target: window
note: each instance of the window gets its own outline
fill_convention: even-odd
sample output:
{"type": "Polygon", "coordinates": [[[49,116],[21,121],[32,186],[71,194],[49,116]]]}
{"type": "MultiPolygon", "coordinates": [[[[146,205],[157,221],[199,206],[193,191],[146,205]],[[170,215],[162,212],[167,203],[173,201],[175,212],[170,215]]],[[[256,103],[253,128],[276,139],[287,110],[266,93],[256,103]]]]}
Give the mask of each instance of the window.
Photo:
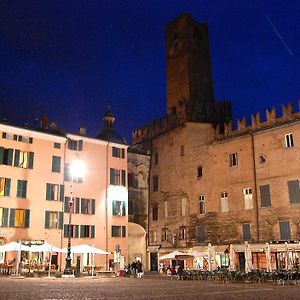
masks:
{"type": "Polygon", "coordinates": [[[80,225],[80,238],[95,238],[95,226],[93,225],[80,225]]]}
{"type": "Polygon", "coordinates": [[[185,152],[184,145],[181,145],[180,148],[180,155],[181,157],[185,155],[185,152]]]}
{"type": "Polygon", "coordinates": [[[250,233],[250,224],[248,223],[244,223],[246,224],[242,224],[243,236],[243,240],[245,241],[249,241],[251,240],[250,233]]]}
{"type": "Polygon", "coordinates": [[[11,179],[9,178],[0,177],[0,196],[10,196],[10,189],[11,179]]]}
{"type": "Polygon", "coordinates": [[[185,227],[181,227],[180,229],[179,238],[181,240],[185,240],[186,236],[186,228],[185,227]]]}
{"type": "Polygon", "coordinates": [[[72,211],[72,213],[79,214],[80,212],[80,198],[73,198],[72,200],[72,204],[70,201],[70,197],[65,197],[64,204],[64,212],[66,213],[70,213],[68,212],[72,211]]]}
{"type": "Polygon", "coordinates": [[[82,151],[83,149],[83,140],[73,140],[69,138],[68,139],[68,149],[78,151],[82,151]]]}
{"type": "Polygon", "coordinates": [[[168,202],[166,201],[164,201],[164,217],[167,218],[168,216],[168,202]]]}
{"type": "Polygon", "coordinates": [[[290,202],[292,204],[296,203],[300,203],[300,195],[299,180],[294,180],[292,181],[288,181],[288,186],[290,202]]]}
{"type": "Polygon", "coordinates": [[[205,214],[205,195],[200,195],[199,198],[199,213],[201,214],[205,214]]]}
{"type": "Polygon", "coordinates": [[[268,185],[263,185],[261,186],[260,187],[261,203],[261,207],[270,207],[271,205],[270,188],[270,186],[268,185]]]}
{"type": "Polygon", "coordinates": [[[134,205],[133,200],[132,199],[128,199],[128,215],[133,215],[134,205]]]}
{"type": "Polygon", "coordinates": [[[125,216],[126,214],[126,208],[125,203],[126,202],[122,201],[113,200],[112,205],[112,212],[114,216],[125,216]]]}
{"type": "Polygon", "coordinates": [[[30,218],[30,210],[18,209],[10,209],[10,214],[9,227],[25,228],[29,228],[30,218]]]}
{"type": "Polygon", "coordinates": [[[60,173],[61,167],[61,157],[56,156],[52,156],[52,172],[60,173]]]}
{"type": "Polygon", "coordinates": [[[198,243],[204,244],[205,242],[205,227],[203,226],[199,226],[198,229],[198,243]]]}
{"type": "Polygon", "coordinates": [[[18,180],[17,185],[17,195],[15,195],[19,198],[26,198],[27,188],[27,181],[25,180],[18,180]]]}
{"type": "Polygon", "coordinates": [[[64,238],[68,238],[70,234],[71,239],[72,238],[78,238],[79,236],[79,225],[72,225],[64,224],[64,238]]]}
{"type": "Polygon", "coordinates": [[[13,153],[13,149],[10,148],[8,149],[1,147],[0,148],[0,164],[5,165],[13,166],[12,165],[13,153]]]}
{"type": "Polygon", "coordinates": [[[32,169],[33,167],[33,163],[34,153],[32,152],[27,152],[15,149],[14,162],[14,166],[16,167],[23,168],[28,169],[26,168],[32,169]]]}
{"type": "Polygon", "coordinates": [[[237,153],[234,153],[230,154],[230,167],[235,166],[239,165],[238,164],[238,158],[237,153]]]}
{"type": "Polygon", "coordinates": [[[167,241],[168,237],[168,232],[167,228],[164,228],[162,231],[162,241],[167,241]]]}
{"type": "Polygon", "coordinates": [[[54,146],[54,148],[59,149],[61,148],[61,144],[60,143],[56,143],[55,141],[54,146]]]}
{"type": "Polygon", "coordinates": [[[114,147],[112,147],[112,156],[118,158],[125,158],[125,149],[114,147]]]}
{"type": "Polygon", "coordinates": [[[286,148],[290,148],[294,147],[293,136],[293,134],[291,133],[287,134],[285,136],[285,144],[286,148]]]}
{"type": "Polygon", "coordinates": [[[33,139],[30,137],[24,136],[18,135],[20,136],[10,133],[3,132],[2,134],[2,138],[7,139],[18,141],[19,141],[27,143],[31,143],[31,144],[33,143],[33,139]]]}
{"type": "Polygon", "coordinates": [[[182,198],[181,201],[181,216],[186,216],[186,198],[182,198]]]}
{"type": "Polygon", "coordinates": [[[198,166],[197,171],[197,178],[201,178],[203,175],[203,170],[202,166],[198,166]]]}
{"type": "Polygon", "coordinates": [[[112,229],[112,237],[126,237],[126,226],[114,226],[113,224],[112,229]]]}
{"type": "Polygon", "coordinates": [[[226,192],[222,192],[220,193],[221,205],[221,212],[227,212],[229,211],[228,200],[228,193],[226,192]]]}
{"type": "Polygon", "coordinates": [[[159,185],[158,176],[153,176],[153,192],[154,192],[158,191],[159,187],[159,185]]]}
{"type": "Polygon", "coordinates": [[[280,223],[279,221],[280,238],[280,240],[286,241],[290,241],[291,240],[290,223],[289,221],[281,221],[280,223]]]}
{"type": "Polygon", "coordinates": [[[157,231],[155,230],[150,230],[150,242],[156,242],[157,240],[157,231]]]}
{"type": "Polygon", "coordinates": [[[64,201],[64,185],[55,184],[47,183],[46,188],[46,200],[63,201],[64,201]]]}
{"type": "Polygon", "coordinates": [[[157,221],[158,219],[158,205],[157,204],[153,206],[152,211],[152,219],[153,221],[157,221]]]}
{"type": "Polygon", "coordinates": [[[246,210],[253,209],[253,202],[252,189],[250,188],[245,188],[243,189],[244,205],[246,210]]]}
{"type": "Polygon", "coordinates": [[[81,214],[95,214],[95,200],[93,199],[86,199],[82,198],[81,201],[81,214]]]}
{"type": "Polygon", "coordinates": [[[158,165],[159,160],[158,153],[155,153],[154,158],[155,165],[158,165]]]}
{"type": "Polygon", "coordinates": [[[8,225],[8,208],[0,208],[0,227],[7,227],[8,225]]]}
{"type": "Polygon", "coordinates": [[[45,229],[63,229],[63,212],[53,211],[45,211],[45,229]]]}
{"type": "Polygon", "coordinates": [[[124,170],[119,170],[111,168],[110,169],[110,184],[113,185],[121,185],[126,186],[126,171],[124,170]]]}

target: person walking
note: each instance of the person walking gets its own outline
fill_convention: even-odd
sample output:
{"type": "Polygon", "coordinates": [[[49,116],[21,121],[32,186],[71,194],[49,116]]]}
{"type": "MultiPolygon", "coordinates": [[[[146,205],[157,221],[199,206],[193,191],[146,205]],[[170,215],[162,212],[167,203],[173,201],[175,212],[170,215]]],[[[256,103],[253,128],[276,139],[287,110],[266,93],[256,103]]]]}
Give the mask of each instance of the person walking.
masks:
{"type": "Polygon", "coordinates": [[[138,260],[136,266],[137,264],[137,278],[142,278],[143,272],[143,267],[142,263],[138,260]]]}

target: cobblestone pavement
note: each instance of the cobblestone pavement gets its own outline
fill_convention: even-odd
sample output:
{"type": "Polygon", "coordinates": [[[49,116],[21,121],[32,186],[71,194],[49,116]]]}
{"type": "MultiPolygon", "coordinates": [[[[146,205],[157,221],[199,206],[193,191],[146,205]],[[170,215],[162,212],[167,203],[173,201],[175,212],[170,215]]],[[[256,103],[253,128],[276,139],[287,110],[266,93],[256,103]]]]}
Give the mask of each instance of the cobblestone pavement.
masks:
{"type": "Polygon", "coordinates": [[[75,300],[79,299],[86,300],[92,300],[99,299],[103,300],[110,299],[119,300],[126,299],[131,300],[144,299],[163,300],[186,300],[195,299],[199,300],[212,299],[253,299],[257,300],[264,299],[279,299],[283,300],[300,299],[300,285],[281,286],[269,284],[261,284],[257,285],[249,284],[224,284],[206,281],[181,281],[174,279],[164,279],[152,276],[140,279],[132,278],[111,278],[79,279],[75,278],[71,279],[53,279],[31,278],[20,279],[5,277],[0,277],[0,300],[25,300],[30,299],[57,300],[62,299],[75,300]]]}

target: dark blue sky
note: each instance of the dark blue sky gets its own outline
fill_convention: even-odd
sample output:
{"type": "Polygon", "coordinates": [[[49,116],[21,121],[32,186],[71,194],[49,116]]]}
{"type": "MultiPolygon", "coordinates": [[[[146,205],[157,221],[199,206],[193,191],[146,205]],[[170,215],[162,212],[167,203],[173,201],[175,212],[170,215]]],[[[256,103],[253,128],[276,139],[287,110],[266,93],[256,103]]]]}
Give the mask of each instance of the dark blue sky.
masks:
{"type": "Polygon", "coordinates": [[[280,112],[280,104],[292,101],[296,107],[300,93],[300,1],[224,1],[210,0],[204,1],[150,0],[117,0],[95,1],[63,0],[57,1],[1,0],[0,8],[0,119],[5,117],[12,123],[33,123],[34,116],[38,111],[39,116],[47,115],[50,121],[56,121],[58,126],[75,133],[81,124],[86,125],[89,135],[95,136],[102,127],[102,116],[110,103],[117,119],[116,128],[130,141],[132,130],[165,114],[166,98],[165,24],[183,12],[190,12],[194,19],[209,25],[215,97],[218,101],[225,98],[232,101],[235,118],[254,113],[276,106],[280,112]]]}

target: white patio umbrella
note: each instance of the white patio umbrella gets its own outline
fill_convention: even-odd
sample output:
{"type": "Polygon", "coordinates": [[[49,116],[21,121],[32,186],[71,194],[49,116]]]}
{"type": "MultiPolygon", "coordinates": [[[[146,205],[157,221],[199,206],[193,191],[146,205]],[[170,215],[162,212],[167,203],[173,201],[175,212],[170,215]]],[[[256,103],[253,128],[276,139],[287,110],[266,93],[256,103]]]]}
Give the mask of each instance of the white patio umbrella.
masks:
{"type": "Polygon", "coordinates": [[[208,246],[208,271],[212,271],[212,263],[213,255],[212,251],[213,252],[211,243],[209,243],[208,246]]]}
{"type": "Polygon", "coordinates": [[[270,247],[269,243],[266,243],[265,253],[266,259],[266,268],[267,272],[272,272],[271,261],[270,247]]]}
{"type": "MultiPolygon", "coordinates": [[[[108,252],[94,247],[86,244],[83,244],[79,245],[71,247],[71,253],[77,253],[84,254],[91,253],[92,255],[92,277],[94,273],[94,255],[97,254],[103,254],[101,255],[111,254],[111,252],[108,252]]],[[[63,248],[62,251],[63,253],[67,252],[67,248],[63,248]]]]}
{"type": "Polygon", "coordinates": [[[253,268],[252,261],[252,255],[251,248],[247,241],[245,241],[244,251],[245,255],[245,273],[251,272],[253,268]]]}
{"type": "Polygon", "coordinates": [[[229,248],[229,260],[230,264],[229,267],[230,271],[234,271],[236,270],[235,265],[235,253],[232,243],[229,248]]]}
{"type": "Polygon", "coordinates": [[[48,277],[50,277],[51,268],[51,264],[52,256],[53,252],[67,252],[62,249],[55,246],[46,242],[44,244],[40,245],[32,245],[31,248],[31,252],[49,252],[50,254],[49,264],[48,271],[48,277]]]}
{"type": "Polygon", "coordinates": [[[31,249],[31,248],[25,245],[22,245],[21,242],[17,243],[18,242],[10,242],[10,243],[0,246],[0,252],[6,252],[17,251],[17,259],[16,270],[16,274],[19,274],[19,266],[21,259],[21,251],[30,251],[31,249]]]}
{"type": "Polygon", "coordinates": [[[289,243],[285,242],[285,262],[286,270],[287,270],[291,269],[291,265],[289,255],[289,249],[288,244],[289,243]]]}
{"type": "Polygon", "coordinates": [[[175,259],[176,259],[181,256],[181,257],[184,256],[194,256],[191,254],[178,251],[174,251],[170,253],[163,256],[159,257],[159,260],[165,260],[170,259],[168,260],[175,259]]]}

